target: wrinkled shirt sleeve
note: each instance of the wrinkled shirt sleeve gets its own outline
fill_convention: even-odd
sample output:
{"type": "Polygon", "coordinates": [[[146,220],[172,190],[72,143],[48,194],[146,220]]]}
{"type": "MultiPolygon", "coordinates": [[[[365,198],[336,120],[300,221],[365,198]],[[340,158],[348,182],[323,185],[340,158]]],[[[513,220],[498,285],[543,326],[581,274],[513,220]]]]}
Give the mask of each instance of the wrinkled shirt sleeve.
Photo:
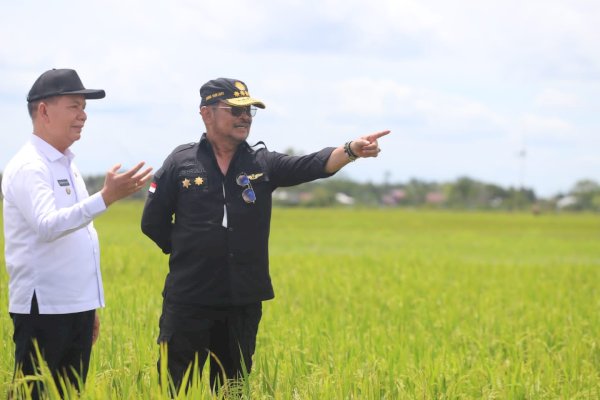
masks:
{"type": "Polygon", "coordinates": [[[57,206],[53,188],[51,185],[52,179],[49,171],[42,166],[31,163],[23,166],[16,174],[9,189],[11,193],[11,198],[15,199],[15,203],[30,227],[38,234],[41,240],[48,242],[53,241],[88,224],[97,216],[107,209],[100,192],[89,197],[84,187],[83,193],[78,187],[78,195],[82,197],[77,203],[69,207],[61,208],[57,206]]]}

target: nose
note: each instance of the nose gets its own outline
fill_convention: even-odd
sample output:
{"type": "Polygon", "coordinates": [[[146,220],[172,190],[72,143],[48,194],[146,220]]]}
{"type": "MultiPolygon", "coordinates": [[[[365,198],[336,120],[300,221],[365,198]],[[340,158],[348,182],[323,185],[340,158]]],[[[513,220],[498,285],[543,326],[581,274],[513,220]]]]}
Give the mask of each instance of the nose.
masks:
{"type": "Polygon", "coordinates": [[[249,109],[248,110],[244,110],[244,111],[241,116],[243,118],[252,120],[252,116],[249,109]]]}
{"type": "Polygon", "coordinates": [[[78,118],[83,121],[86,121],[87,119],[87,115],[85,111],[86,110],[81,110],[81,112],[79,114],[78,118]]]}

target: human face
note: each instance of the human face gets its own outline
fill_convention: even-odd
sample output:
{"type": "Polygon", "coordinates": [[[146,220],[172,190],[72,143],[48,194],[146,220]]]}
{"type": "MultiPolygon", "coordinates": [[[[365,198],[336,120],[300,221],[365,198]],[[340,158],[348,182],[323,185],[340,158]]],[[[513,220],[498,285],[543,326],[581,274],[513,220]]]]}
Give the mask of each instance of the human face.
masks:
{"type": "Polygon", "coordinates": [[[213,123],[211,124],[214,132],[220,139],[234,144],[238,144],[246,140],[249,135],[252,122],[252,116],[247,112],[241,113],[241,115],[234,115],[230,106],[223,102],[220,102],[210,106],[213,123]]]}
{"type": "Polygon", "coordinates": [[[81,137],[81,133],[88,115],[85,112],[86,102],[84,96],[80,95],[64,95],[54,97],[43,103],[42,109],[45,128],[46,137],[51,145],[63,152],[81,137]]]}

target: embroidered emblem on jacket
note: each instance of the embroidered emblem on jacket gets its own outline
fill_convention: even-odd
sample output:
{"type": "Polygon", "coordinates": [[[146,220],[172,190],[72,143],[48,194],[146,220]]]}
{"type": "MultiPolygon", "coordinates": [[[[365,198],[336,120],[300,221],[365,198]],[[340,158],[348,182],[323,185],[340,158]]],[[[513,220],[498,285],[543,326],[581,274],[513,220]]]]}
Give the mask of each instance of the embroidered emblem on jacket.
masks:
{"type": "Polygon", "coordinates": [[[251,180],[255,180],[259,178],[265,174],[263,173],[258,173],[254,174],[248,175],[248,178],[251,180]]]}

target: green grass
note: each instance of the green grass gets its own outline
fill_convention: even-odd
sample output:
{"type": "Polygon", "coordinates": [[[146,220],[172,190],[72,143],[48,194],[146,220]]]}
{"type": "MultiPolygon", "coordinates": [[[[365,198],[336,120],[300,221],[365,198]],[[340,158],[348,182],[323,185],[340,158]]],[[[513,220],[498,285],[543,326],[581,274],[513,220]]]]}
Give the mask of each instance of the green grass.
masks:
{"type": "MultiPolygon", "coordinates": [[[[274,209],[270,253],[276,299],[265,303],[248,391],[256,399],[557,399],[600,399],[600,215],[546,215],[412,211],[402,210],[274,209]]],[[[94,350],[84,398],[162,398],[156,371],[158,320],[167,259],[138,229],[142,203],[126,202],[115,205],[94,223],[100,235],[107,308],[101,311],[101,336],[94,350]]],[[[6,311],[0,313],[0,385],[6,389],[13,375],[12,324],[6,311]]],[[[1,310],[6,310],[6,271],[0,272],[1,310]]],[[[205,390],[193,397],[210,397],[205,390]]]]}

